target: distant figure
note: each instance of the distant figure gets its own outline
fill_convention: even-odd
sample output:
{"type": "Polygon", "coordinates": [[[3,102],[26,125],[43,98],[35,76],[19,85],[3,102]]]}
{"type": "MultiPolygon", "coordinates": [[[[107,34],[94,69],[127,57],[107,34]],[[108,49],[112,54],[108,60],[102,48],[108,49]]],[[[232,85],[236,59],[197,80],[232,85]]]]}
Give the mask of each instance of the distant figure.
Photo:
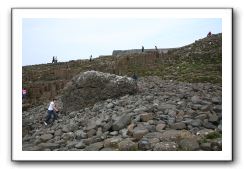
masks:
{"type": "Polygon", "coordinates": [[[207,37],[210,37],[212,34],[210,31],[207,35],[207,37]]]}
{"type": "Polygon", "coordinates": [[[156,45],[155,48],[156,52],[158,50],[156,45]]]}
{"type": "Polygon", "coordinates": [[[132,77],[136,82],[138,78],[136,74],[134,73],[132,77]]]}
{"type": "Polygon", "coordinates": [[[57,63],[57,56],[53,56],[52,63],[57,63]]]}
{"type": "Polygon", "coordinates": [[[56,62],[55,61],[55,57],[53,55],[52,63],[56,62]]]}
{"type": "Polygon", "coordinates": [[[57,57],[56,55],[55,59],[55,63],[57,63],[58,62],[57,57]]]}
{"type": "Polygon", "coordinates": [[[24,87],[22,90],[22,99],[26,99],[27,93],[27,91],[24,87]]]}
{"type": "Polygon", "coordinates": [[[144,52],[144,46],[142,46],[142,52],[144,52]]]}
{"type": "Polygon", "coordinates": [[[90,57],[90,63],[92,60],[92,54],[90,57]]]}
{"type": "Polygon", "coordinates": [[[50,103],[48,109],[48,113],[47,111],[48,115],[49,116],[47,116],[45,121],[44,122],[45,125],[48,125],[50,119],[51,119],[52,117],[54,122],[57,118],[57,114],[55,113],[58,113],[58,108],[57,110],[55,103],[56,105],[56,99],[53,99],[50,103]]]}

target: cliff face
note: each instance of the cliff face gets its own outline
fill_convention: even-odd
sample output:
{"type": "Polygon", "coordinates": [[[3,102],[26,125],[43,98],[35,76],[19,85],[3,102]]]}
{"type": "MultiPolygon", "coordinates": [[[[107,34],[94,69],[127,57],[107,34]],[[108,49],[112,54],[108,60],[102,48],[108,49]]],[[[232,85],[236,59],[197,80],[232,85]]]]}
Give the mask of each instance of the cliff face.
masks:
{"type": "Polygon", "coordinates": [[[143,53],[140,49],[124,51],[114,51],[113,55],[100,57],[95,59],[90,62],[89,60],[79,60],[53,64],[47,64],[28,66],[23,66],[23,86],[27,88],[28,94],[27,100],[24,101],[23,108],[24,110],[33,105],[38,105],[58,95],[67,83],[77,74],[84,71],[93,70],[120,75],[126,75],[131,76],[134,72],[139,76],[148,76],[153,75],[161,77],[164,80],[173,80],[189,82],[200,82],[221,83],[222,79],[222,34],[218,34],[198,40],[191,44],[183,47],[170,49],[145,49],[143,53]]]}

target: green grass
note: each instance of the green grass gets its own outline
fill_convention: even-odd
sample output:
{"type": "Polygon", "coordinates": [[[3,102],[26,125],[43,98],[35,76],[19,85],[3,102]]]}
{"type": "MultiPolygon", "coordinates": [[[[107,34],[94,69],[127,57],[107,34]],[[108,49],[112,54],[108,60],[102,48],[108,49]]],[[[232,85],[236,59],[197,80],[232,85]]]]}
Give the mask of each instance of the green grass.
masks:
{"type": "Polygon", "coordinates": [[[221,83],[222,81],[222,70],[221,61],[216,59],[215,60],[214,62],[205,60],[200,62],[201,61],[193,61],[189,62],[185,61],[177,61],[175,64],[169,63],[156,64],[154,67],[149,66],[131,65],[130,64],[127,70],[127,75],[132,75],[134,71],[135,72],[140,76],[159,76],[163,78],[161,79],[168,80],[174,80],[188,82],[195,83],[202,82],[207,83],[205,82],[214,83],[221,83]]]}
{"type": "Polygon", "coordinates": [[[220,133],[216,132],[211,132],[213,133],[209,133],[208,136],[207,134],[205,138],[208,139],[212,139],[221,138],[222,136],[220,133]]]}

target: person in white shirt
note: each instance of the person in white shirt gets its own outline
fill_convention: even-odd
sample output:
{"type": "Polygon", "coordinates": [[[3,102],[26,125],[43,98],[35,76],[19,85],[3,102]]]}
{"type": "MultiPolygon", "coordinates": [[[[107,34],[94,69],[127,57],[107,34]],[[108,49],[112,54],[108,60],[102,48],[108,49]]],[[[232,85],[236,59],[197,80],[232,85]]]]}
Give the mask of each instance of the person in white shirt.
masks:
{"type": "Polygon", "coordinates": [[[55,104],[56,100],[57,99],[53,99],[50,103],[48,109],[48,113],[47,111],[48,115],[49,116],[47,116],[45,121],[44,122],[45,125],[47,125],[50,119],[53,117],[53,121],[54,121],[57,119],[57,115],[56,112],[58,112],[58,109],[57,109],[55,104]]]}

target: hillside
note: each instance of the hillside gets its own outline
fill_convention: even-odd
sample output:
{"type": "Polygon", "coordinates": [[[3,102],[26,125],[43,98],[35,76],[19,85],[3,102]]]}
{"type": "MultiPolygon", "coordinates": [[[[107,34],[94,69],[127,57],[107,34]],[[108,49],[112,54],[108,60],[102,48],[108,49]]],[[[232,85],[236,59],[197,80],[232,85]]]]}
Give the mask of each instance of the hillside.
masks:
{"type": "Polygon", "coordinates": [[[222,60],[222,35],[218,34],[198,40],[191,44],[179,48],[165,49],[147,49],[143,52],[139,49],[121,51],[116,49],[111,56],[102,56],[91,61],[87,60],[78,60],[61,63],[36,65],[23,67],[23,84],[29,92],[26,100],[23,101],[22,122],[22,150],[27,151],[222,151],[222,145],[222,60]],[[50,99],[54,97],[58,99],[57,105],[60,110],[57,120],[47,125],[44,124],[50,99]],[[135,73],[139,76],[138,80],[133,80],[130,76],[135,73]]]}
{"type": "Polygon", "coordinates": [[[23,86],[27,88],[28,92],[28,99],[24,102],[23,109],[25,110],[34,105],[39,105],[58,95],[70,79],[79,73],[90,70],[95,70],[120,75],[125,75],[130,76],[135,72],[139,77],[152,76],[158,76],[163,80],[176,80],[182,82],[199,83],[197,82],[206,83],[222,84],[222,34],[217,34],[196,41],[193,43],[179,48],[165,49],[147,49],[143,52],[139,49],[135,50],[121,51],[118,50],[113,52],[113,55],[99,57],[92,60],[92,63],[87,60],[78,60],[53,64],[46,64],[27,66],[23,66],[23,86]]]}

